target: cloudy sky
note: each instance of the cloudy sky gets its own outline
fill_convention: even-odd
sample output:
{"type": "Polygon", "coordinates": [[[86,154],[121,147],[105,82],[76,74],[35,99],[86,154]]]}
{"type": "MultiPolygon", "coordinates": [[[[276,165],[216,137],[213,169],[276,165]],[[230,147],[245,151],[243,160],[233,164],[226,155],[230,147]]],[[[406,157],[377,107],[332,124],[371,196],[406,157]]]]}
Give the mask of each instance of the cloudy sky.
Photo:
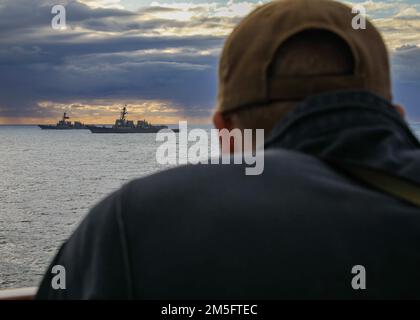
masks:
{"type": "MultiPolygon", "coordinates": [[[[167,0],[157,1],[139,0],[0,0],[0,124],[23,123],[54,123],[64,110],[68,111],[74,120],[82,120],[88,123],[112,123],[123,103],[129,105],[131,119],[145,117],[156,123],[175,123],[180,119],[186,119],[195,123],[207,123],[215,102],[217,65],[221,47],[226,36],[240,19],[257,5],[265,1],[215,0],[208,2],[198,0],[190,2],[167,0]],[[64,31],[51,28],[51,7],[58,4],[65,5],[67,13],[67,27],[64,31]]],[[[398,0],[366,1],[354,0],[347,3],[363,3],[368,14],[383,33],[391,54],[395,100],[405,105],[410,121],[420,121],[420,0],[398,0]]]]}

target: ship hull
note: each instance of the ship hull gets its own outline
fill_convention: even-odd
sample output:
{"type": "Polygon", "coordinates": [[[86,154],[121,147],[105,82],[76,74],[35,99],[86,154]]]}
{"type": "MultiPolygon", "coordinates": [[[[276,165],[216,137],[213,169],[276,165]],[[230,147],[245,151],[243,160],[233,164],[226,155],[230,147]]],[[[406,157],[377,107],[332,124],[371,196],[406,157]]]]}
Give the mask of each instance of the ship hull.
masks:
{"type": "Polygon", "coordinates": [[[141,128],[114,128],[106,127],[88,126],[88,129],[93,133],[99,133],[104,134],[108,133],[115,134],[123,134],[144,133],[156,133],[160,131],[165,129],[174,131],[178,133],[179,129],[169,129],[166,127],[141,128]]]}
{"type": "Polygon", "coordinates": [[[77,127],[61,127],[53,125],[38,125],[38,127],[44,130],[80,130],[85,129],[83,130],[89,129],[85,126],[77,127]]]}

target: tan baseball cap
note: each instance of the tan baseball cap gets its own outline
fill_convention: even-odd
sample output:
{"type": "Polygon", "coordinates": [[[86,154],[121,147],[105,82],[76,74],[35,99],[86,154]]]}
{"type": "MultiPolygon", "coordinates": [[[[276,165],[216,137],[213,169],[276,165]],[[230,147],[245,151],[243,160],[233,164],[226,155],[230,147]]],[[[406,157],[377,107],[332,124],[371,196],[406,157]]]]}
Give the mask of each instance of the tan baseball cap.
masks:
{"type": "Polygon", "coordinates": [[[330,91],[353,89],[365,89],[377,94],[391,101],[391,90],[388,51],[380,34],[371,22],[367,20],[365,29],[354,29],[351,24],[355,16],[351,8],[339,2],[327,0],[277,0],[259,7],[242,20],[226,40],[221,57],[219,68],[218,110],[224,113],[249,107],[284,101],[298,101],[312,95],[330,91]],[[352,52],[354,63],[354,70],[353,74],[340,76],[304,77],[277,76],[268,78],[269,69],[275,59],[276,53],[283,43],[291,37],[306,30],[322,30],[334,33],[347,43],[352,52]]]}

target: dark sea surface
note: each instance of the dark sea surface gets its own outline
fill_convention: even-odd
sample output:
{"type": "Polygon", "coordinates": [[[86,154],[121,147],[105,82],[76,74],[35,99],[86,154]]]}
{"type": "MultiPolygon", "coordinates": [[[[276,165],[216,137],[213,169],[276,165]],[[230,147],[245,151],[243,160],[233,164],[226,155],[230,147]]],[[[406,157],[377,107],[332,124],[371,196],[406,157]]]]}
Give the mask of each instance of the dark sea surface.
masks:
{"type": "MultiPolygon", "coordinates": [[[[93,205],[106,195],[134,178],[144,176],[164,169],[169,166],[156,163],[156,150],[160,143],[155,141],[155,134],[101,135],[92,134],[87,130],[73,130],[61,131],[41,130],[35,126],[0,126],[0,288],[36,286],[58,248],[71,233],[93,205]]],[[[420,137],[420,123],[411,125],[420,137]]]]}
{"type": "Polygon", "coordinates": [[[60,244],[66,239],[93,205],[108,194],[133,178],[140,177],[164,169],[165,165],[159,165],[156,161],[156,149],[159,144],[155,140],[156,134],[91,134],[89,130],[42,130],[35,126],[0,126],[0,284],[0,288],[30,286],[37,285],[42,275],[60,244]]]}

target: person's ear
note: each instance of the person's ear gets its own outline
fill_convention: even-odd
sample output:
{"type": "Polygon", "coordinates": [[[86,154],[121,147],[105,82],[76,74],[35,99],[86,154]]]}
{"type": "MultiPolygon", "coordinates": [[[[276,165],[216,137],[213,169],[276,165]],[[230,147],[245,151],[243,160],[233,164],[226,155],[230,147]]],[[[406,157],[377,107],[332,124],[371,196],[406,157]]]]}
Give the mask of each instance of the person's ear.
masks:
{"type": "Polygon", "coordinates": [[[232,119],[229,117],[224,116],[221,112],[217,111],[216,111],[213,116],[213,121],[215,128],[219,130],[219,141],[221,149],[222,154],[231,154],[235,152],[235,148],[234,139],[231,137],[229,137],[229,142],[228,144],[222,143],[223,139],[221,135],[220,136],[220,131],[226,128],[229,132],[234,129],[234,125],[232,119]]]}
{"type": "Polygon", "coordinates": [[[394,105],[397,111],[401,116],[403,118],[405,118],[405,113],[406,115],[405,109],[402,105],[398,104],[396,104],[394,105]]]}
{"type": "Polygon", "coordinates": [[[213,123],[216,129],[220,130],[225,129],[231,131],[234,127],[233,123],[230,117],[227,117],[223,115],[220,111],[216,111],[213,116],[213,123]]]}

